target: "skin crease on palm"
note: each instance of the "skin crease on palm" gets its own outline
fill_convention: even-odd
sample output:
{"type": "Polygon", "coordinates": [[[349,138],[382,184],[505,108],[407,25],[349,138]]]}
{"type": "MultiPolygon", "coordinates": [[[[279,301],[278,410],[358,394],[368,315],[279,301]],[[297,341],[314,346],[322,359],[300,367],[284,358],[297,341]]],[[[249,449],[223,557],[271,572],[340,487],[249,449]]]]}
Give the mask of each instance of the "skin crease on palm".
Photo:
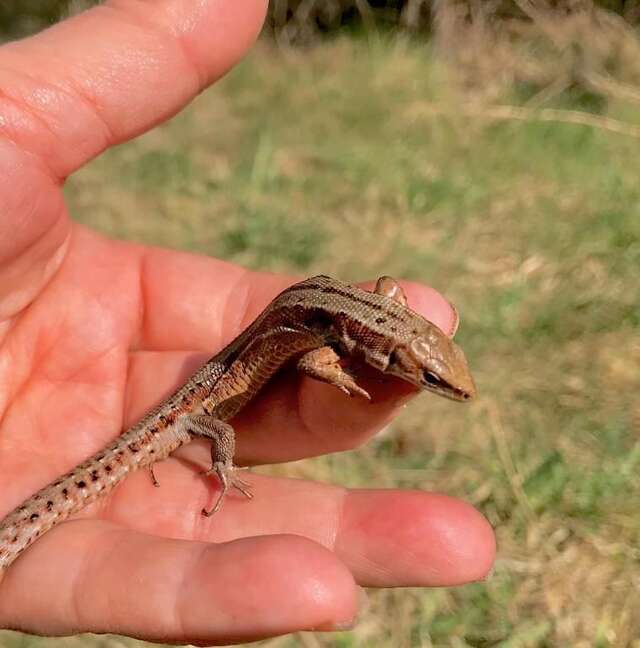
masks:
{"type": "MultiPolygon", "coordinates": [[[[34,491],[94,452],[145,412],[254,318],[272,297],[295,278],[253,273],[217,260],[110,240],[71,222],[61,195],[63,180],[109,146],[128,140],[168,119],[236,63],[254,42],[264,18],[267,3],[254,0],[122,0],[109,2],[33,37],[0,47],[0,445],[0,516],[6,513],[34,491]]],[[[487,522],[470,506],[445,496],[413,491],[375,490],[348,491],[338,486],[250,475],[255,497],[251,502],[232,494],[219,514],[207,520],[199,511],[214,498],[217,485],[198,474],[209,458],[206,443],[195,442],[155,468],[162,488],[155,490],[146,470],[130,476],[114,493],[40,539],[0,577],[0,626],[38,633],[113,632],[160,641],[207,644],[248,640],[311,628],[326,630],[351,626],[358,610],[360,586],[428,586],[461,584],[486,577],[495,556],[494,536],[487,522]]],[[[376,433],[415,392],[404,384],[362,380],[375,399],[373,404],[347,398],[329,386],[288,374],[276,379],[238,419],[238,463],[278,462],[356,447],[376,433]]],[[[444,298],[428,287],[404,282],[410,305],[447,331],[452,327],[453,311],[444,298]]]]}

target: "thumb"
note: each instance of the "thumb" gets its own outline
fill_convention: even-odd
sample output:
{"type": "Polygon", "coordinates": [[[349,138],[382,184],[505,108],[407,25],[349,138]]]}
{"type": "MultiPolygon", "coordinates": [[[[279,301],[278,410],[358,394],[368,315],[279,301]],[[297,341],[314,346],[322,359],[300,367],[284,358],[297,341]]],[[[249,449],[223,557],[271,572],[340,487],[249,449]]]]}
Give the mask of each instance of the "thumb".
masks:
{"type": "Polygon", "coordinates": [[[175,114],[206,86],[224,74],[246,51],[257,37],[266,9],[266,0],[112,0],[27,39],[0,47],[0,245],[0,320],[8,318],[30,303],[61,264],[72,230],[59,189],[66,176],[109,147],[130,139],[175,114]]]}

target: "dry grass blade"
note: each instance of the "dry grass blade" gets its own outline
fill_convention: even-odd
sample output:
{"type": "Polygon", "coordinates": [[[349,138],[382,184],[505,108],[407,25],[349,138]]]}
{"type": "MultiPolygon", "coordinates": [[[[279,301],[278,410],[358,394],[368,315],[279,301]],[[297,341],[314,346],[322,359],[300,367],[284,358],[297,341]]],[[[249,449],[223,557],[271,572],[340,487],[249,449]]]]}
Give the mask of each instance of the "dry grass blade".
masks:
{"type": "Polygon", "coordinates": [[[640,126],[627,123],[611,118],[574,110],[547,108],[532,109],[527,107],[506,105],[494,105],[496,106],[466,107],[462,109],[463,114],[472,116],[497,120],[509,120],[555,122],[580,125],[603,130],[622,135],[640,138],[640,126]]]}
{"type": "Polygon", "coordinates": [[[508,105],[499,105],[469,104],[452,108],[449,104],[441,105],[422,102],[418,102],[411,105],[407,111],[407,116],[412,119],[422,117],[439,116],[450,117],[455,114],[486,120],[544,122],[551,122],[580,125],[640,139],[640,126],[623,122],[615,119],[575,110],[548,108],[530,108],[522,106],[508,105]]]}
{"type": "Polygon", "coordinates": [[[624,102],[631,102],[640,105],[640,89],[593,70],[588,70],[583,72],[580,76],[585,85],[597,92],[624,102]]]}

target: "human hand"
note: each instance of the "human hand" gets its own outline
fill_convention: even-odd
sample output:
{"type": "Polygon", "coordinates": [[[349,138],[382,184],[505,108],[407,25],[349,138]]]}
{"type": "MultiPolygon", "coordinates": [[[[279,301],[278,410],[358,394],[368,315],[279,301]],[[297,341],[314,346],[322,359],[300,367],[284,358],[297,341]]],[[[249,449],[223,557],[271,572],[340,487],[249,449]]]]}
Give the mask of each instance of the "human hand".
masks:
{"type": "MultiPolygon", "coordinates": [[[[110,240],[69,221],[60,190],[65,178],[104,149],[131,138],[166,119],[232,66],[252,43],[264,19],[265,3],[233,0],[114,0],[38,35],[0,48],[0,512],[2,516],[39,488],[95,452],[181,383],[195,368],[243,329],[292,278],[252,273],[221,261],[110,240]]],[[[197,473],[209,460],[206,444],[197,440],[155,468],[162,488],[155,490],[146,470],[132,475],[111,494],[41,538],[6,571],[0,583],[0,625],[38,633],[113,632],[160,641],[209,644],[254,639],[308,628],[333,629],[350,624],[357,609],[357,586],[453,585],[483,578],[493,561],[494,539],[490,527],[474,509],[452,498],[420,492],[345,489],[311,482],[250,475],[256,497],[251,501],[231,495],[218,515],[205,519],[199,511],[213,501],[217,484],[197,473]]],[[[386,424],[414,391],[400,382],[364,383],[374,403],[346,398],[333,388],[292,374],[275,380],[233,424],[238,432],[237,462],[252,464],[290,460],[358,446],[386,424]]],[[[405,283],[409,304],[447,331],[455,318],[448,303],[431,288],[405,283]]]]}

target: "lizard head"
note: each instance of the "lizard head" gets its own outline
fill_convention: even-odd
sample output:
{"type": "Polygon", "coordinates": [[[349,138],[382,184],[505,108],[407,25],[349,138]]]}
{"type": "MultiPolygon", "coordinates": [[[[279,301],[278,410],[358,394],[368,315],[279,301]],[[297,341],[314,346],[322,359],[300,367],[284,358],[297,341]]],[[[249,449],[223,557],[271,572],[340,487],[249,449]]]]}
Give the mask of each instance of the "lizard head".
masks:
{"type": "Polygon", "coordinates": [[[323,335],[328,332],[327,337],[348,355],[356,355],[381,372],[394,375],[420,388],[457,401],[467,401],[475,396],[476,388],[463,352],[441,329],[408,307],[406,297],[399,283],[390,277],[381,277],[372,293],[321,275],[310,278],[289,288],[278,298],[281,306],[294,312],[303,311],[299,318],[308,320],[307,325],[323,335]]]}
{"type": "Polygon", "coordinates": [[[476,388],[465,357],[461,349],[435,325],[420,317],[421,323],[417,335],[408,337],[405,341],[398,343],[389,355],[385,372],[396,376],[420,388],[457,401],[468,401],[476,395],[476,388]]]}

